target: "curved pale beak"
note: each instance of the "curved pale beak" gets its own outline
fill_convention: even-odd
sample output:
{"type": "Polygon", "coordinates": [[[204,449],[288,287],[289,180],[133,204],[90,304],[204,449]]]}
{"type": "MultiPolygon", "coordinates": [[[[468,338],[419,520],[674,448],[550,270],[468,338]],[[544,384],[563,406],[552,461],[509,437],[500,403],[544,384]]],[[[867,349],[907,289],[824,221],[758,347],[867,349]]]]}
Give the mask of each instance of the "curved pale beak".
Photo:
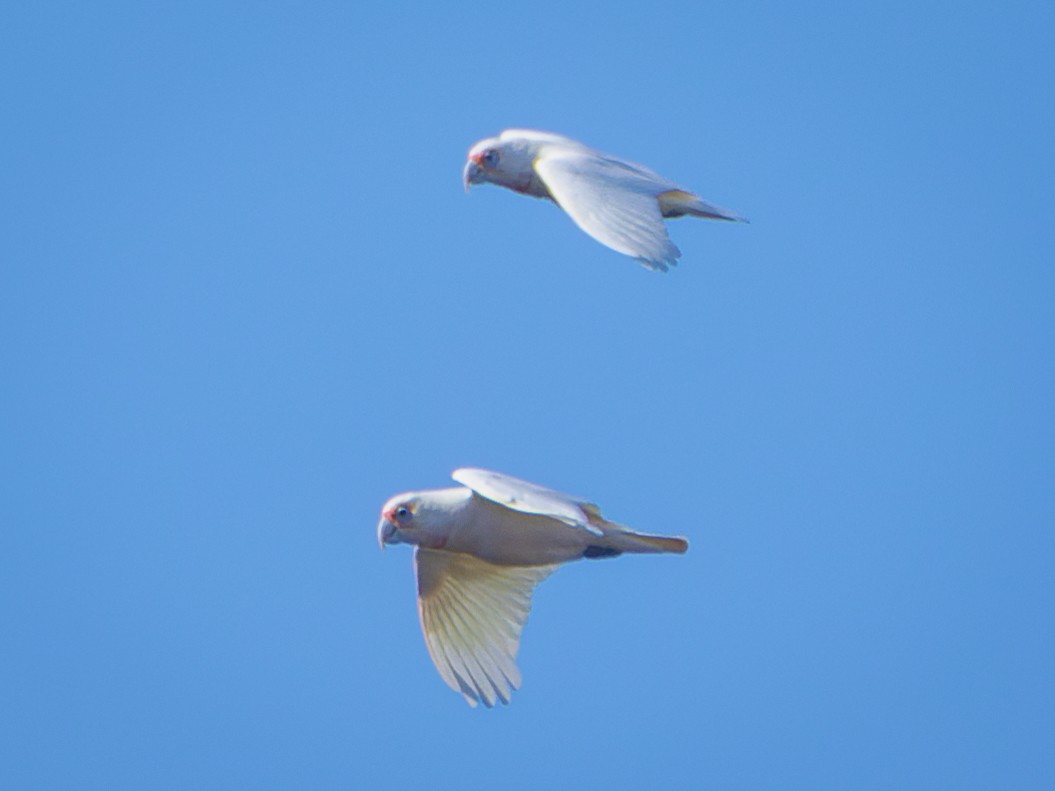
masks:
{"type": "Polygon", "coordinates": [[[467,193],[471,185],[479,182],[482,170],[476,161],[469,159],[466,163],[463,172],[463,183],[467,193]]]}
{"type": "Polygon", "coordinates": [[[379,546],[382,551],[385,549],[386,544],[391,544],[400,543],[397,526],[383,516],[377,527],[377,534],[379,546]]]}

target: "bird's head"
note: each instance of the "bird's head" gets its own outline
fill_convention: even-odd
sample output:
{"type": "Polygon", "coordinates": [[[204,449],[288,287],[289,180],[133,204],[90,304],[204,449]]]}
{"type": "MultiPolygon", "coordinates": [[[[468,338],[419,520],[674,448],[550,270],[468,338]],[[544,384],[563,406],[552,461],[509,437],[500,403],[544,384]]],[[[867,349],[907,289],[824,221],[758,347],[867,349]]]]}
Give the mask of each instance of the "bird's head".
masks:
{"type": "Polygon", "coordinates": [[[419,509],[417,498],[412,495],[402,494],[394,497],[385,503],[381,512],[381,517],[377,530],[379,546],[383,550],[387,544],[410,543],[415,543],[409,539],[415,529],[415,519],[416,513],[419,509]]]}
{"type": "Polygon", "coordinates": [[[533,166],[538,154],[538,144],[532,140],[520,138],[508,139],[503,136],[484,139],[473,145],[469,152],[463,172],[463,182],[467,191],[474,184],[491,183],[521,192],[531,192],[536,177],[533,166]]]}
{"type": "Polygon", "coordinates": [[[386,545],[404,543],[435,549],[443,549],[446,545],[450,530],[449,508],[444,495],[448,490],[404,493],[393,497],[384,504],[377,529],[378,543],[383,550],[386,545]]]}

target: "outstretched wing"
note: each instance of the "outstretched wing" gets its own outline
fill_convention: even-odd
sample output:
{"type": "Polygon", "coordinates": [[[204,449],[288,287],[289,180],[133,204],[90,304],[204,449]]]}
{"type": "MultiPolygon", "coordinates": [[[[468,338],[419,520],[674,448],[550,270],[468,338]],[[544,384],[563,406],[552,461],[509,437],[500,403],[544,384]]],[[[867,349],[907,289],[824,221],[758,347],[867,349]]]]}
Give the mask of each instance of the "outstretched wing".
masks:
{"type": "Polygon", "coordinates": [[[470,489],[480,496],[516,511],[547,516],[561,521],[571,526],[580,527],[597,536],[603,535],[602,531],[592,523],[589,514],[599,514],[597,506],[579,498],[501,473],[475,468],[462,468],[452,472],[452,478],[470,489]]]}
{"type": "Polygon", "coordinates": [[[497,566],[469,555],[424,549],[419,547],[414,554],[419,593],[418,606],[421,625],[430,656],[444,681],[475,707],[479,701],[490,707],[497,702],[508,703],[512,692],[520,686],[521,676],[515,662],[522,630],[528,616],[534,587],[556,569],[555,565],[527,567],[497,566]]]}
{"type": "Polygon", "coordinates": [[[665,270],[675,264],[680,252],[668,236],[657,195],[678,188],[675,184],[640,166],[587,150],[554,148],[548,150],[535,162],[535,169],[554,199],[571,217],[582,230],[603,244],[617,251],[634,257],[650,268],[665,270]]]}

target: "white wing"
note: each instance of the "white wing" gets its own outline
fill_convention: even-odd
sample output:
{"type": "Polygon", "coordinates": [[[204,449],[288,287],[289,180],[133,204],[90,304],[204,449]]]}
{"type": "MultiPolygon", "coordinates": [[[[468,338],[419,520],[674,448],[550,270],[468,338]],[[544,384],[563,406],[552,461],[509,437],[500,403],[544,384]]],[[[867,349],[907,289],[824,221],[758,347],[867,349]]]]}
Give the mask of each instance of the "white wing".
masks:
{"type": "Polygon", "coordinates": [[[547,516],[575,527],[579,527],[598,537],[604,533],[592,523],[589,514],[600,515],[597,506],[584,500],[539,485],[497,472],[474,468],[462,468],[452,472],[452,478],[470,489],[480,496],[516,511],[547,516]]]}
{"type": "Polygon", "coordinates": [[[636,258],[648,267],[664,270],[675,263],[681,253],[669,238],[660,209],[658,194],[679,188],[648,169],[591,151],[557,149],[548,149],[535,163],[535,169],[554,199],[571,217],[582,230],[606,246],[636,258]]]}
{"type": "Polygon", "coordinates": [[[415,553],[415,564],[418,581],[420,622],[430,656],[444,681],[475,707],[479,701],[490,707],[498,701],[508,704],[512,691],[520,687],[521,677],[515,662],[522,630],[528,616],[534,587],[555,570],[556,566],[512,567],[494,565],[469,555],[430,550],[418,547],[415,553]]]}

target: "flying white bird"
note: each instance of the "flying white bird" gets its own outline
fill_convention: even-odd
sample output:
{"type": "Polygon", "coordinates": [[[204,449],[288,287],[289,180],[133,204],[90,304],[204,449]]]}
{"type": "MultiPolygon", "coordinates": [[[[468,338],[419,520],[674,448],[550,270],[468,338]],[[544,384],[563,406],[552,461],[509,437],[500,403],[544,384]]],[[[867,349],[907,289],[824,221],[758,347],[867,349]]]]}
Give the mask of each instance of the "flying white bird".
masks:
{"type": "Polygon", "coordinates": [[[399,494],[386,501],[377,530],[382,550],[386,544],[406,543],[415,545],[419,619],[429,653],[443,680],[473,706],[509,702],[512,691],[520,686],[521,676],[515,663],[521,632],[527,619],[534,587],[564,562],[580,559],[613,557],[625,553],[685,553],[686,539],[640,534],[603,518],[596,504],[497,472],[463,467],[451,473],[454,480],[464,486],[399,494]]]}
{"type": "Polygon", "coordinates": [[[472,184],[491,183],[534,197],[551,199],[567,212],[580,228],[599,242],[621,253],[634,257],[646,267],[666,271],[681,254],[668,236],[663,219],[690,216],[733,221],[747,221],[735,213],[710,203],[645,167],[592,149],[577,141],[556,134],[533,130],[509,129],[494,137],[479,141],[470,149],[462,176],[467,190],[472,184]]]}

